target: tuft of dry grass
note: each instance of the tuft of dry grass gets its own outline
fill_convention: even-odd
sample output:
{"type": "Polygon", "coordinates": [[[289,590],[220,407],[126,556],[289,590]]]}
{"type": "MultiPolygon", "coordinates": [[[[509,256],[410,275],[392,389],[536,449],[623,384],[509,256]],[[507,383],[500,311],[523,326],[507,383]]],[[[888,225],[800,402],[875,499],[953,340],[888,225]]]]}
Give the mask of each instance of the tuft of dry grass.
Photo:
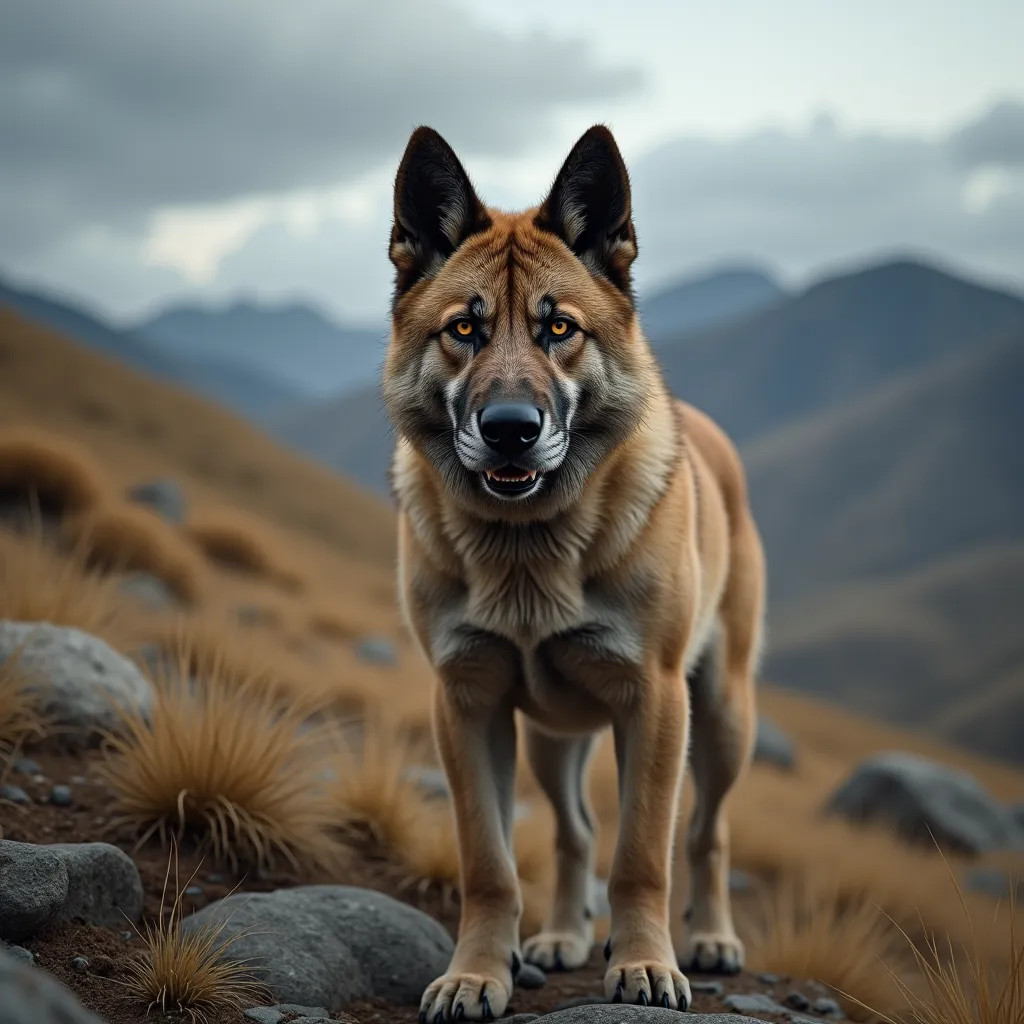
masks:
{"type": "Polygon", "coordinates": [[[865,1006],[882,1006],[891,1009],[900,997],[884,958],[897,956],[896,931],[881,910],[869,901],[846,898],[840,891],[826,884],[811,882],[803,877],[786,876],[761,898],[760,912],[755,916],[747,943],[748,963],[755,970],[818,980],[836,991],[848,1014],[863,1017],[865,1006]]]}
{"type": "Polygon", "coordinates": [[[174,527],[148,508],[121,502],[109,502],[72,519],[65,525],[65,532],[83,552],[89,564],[113,572],[142,571],[158,577],[185,603],[194,603],[200,596],[204,566],[199,556],[174,527]]]}
{"type": "Polygon", "coordinates": [[[300,575],[285,565],[275,555],[273,542],[263,525],[237,512],[222,510],[216,514],[210,513],[187,524],[186,532],[212,562],[230,570],[268,580],[291,592],[301,592],[304,588],[304,581],[300,575]]]}
{"type": "Polygon", "coordinates": [[[86,449],[65,437],[32,427],[18,426],[0,430],[0,494],[38,508],[42,512],[58,516],[86,510],[98,504],[110,490],[106,474],[86,449]]]}
{"type": "Polygon", "coordinates": [[[326,791],[323,778],[326,731],[309,724],[310,708],[295,700],[285,701],[260,677],[224,681],[213,664],[201,682],[189,679],[190,651],[182,649],[177,666],[155,680],[155,703],[149,720],[126,712],[123,733],[107,737],[101,771],[114,794],[114,827],[128,826],[138,835],[140,845],[152,837],[193,835],[219,861],[235,868],[244,863],[272,869],[281,858],[298,871],[331,871],[337,866],[340,847],[333,830],[336,825],[335,808],[326,791]]]}
{"type": "Polygon", "coordinates": [[[17,651],[15,654],[0,663],[0,769],[2,769],[4,760],[17,752],[25,741],[31,737],[42,739],[47,731],[47,718],[37,692],[32,687],[29,679],[21,669],[17,651]]]}
{"type": "Polygon", "coordinates": [[[133,620],[120,597],[115,581],[101,576],[89,568],[80,550],[76,549],[62,557],[45,542],[38,527],[29,533],[11,534],[0,530],[0,618],[24,622],[47,622],[60,626],[73,627],[102,637],[121,649],[139,638],[138,623],[133,620]]]}
{"type": "Polygon", "coordinates": [[[212,1024],[239,1013],[249,1005],[268,999],[270,994],[264,985],[253,978],[249,963],[229,957],[230,947],[246,932],[223,938],[223,932],[230,919],[188,932],[182,928],[183,909],[182,896],[195,874],[182,887],[179,883],[176,847],[165,877],[158,920],[135,929],[146,948],[125,963],[126,980],[122,982],[130,998],[146,1004],[148,1011],[180,1014],[195,1024],[212,1024]],[[165,913],[168,883],[173,861],[175,893],[169,912],[165,913]]]}
{"type": "Polygon", "coordinates": [[[1001,939],[997,938],[1001,908],[997,903],[988,940],[981,940],[955,875],[950,869],[949,875],[968,925],[970,941],[957,950],[949,937],[943,942],[925,928],[925,939],[916,942],[901,928],[923,984],[914,987],[903,980],[901,970],[889,968],[891,979],[906,1002],[908,1009],[891,1017],[869,1007],[888,1024],[1022,1024],[1024,1020],[1024,939],[1018,931],[1016,879],[1012,879],[1008,904],[1008,923],[1001,939]]]}

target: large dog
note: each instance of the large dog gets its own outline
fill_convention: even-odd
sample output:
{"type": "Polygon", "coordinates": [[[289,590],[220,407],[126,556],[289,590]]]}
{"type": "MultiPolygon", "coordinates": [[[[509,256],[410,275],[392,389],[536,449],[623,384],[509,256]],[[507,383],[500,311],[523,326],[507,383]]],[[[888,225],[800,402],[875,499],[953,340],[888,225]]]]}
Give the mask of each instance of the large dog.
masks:
{"type": "Polygon", "coordinates": [[[453,150],[435,131],[421,126],[412,135],[396,176],[390,254],[397,276],[382,393],[398,438],[391,479],[399,505],[399,579],[404,614],[439,679],[434,708],[436,741],[452,793],[460,853],[461,923],[450,968],[423,993],[421,1020],[489,1020],[504,1013],[522,957],[546,969],[579,968],[591,955],[594,833],[584,786],[598,731],[612,726],[618,765],[621,810],[616,852],[609,879],[611,923],[605,990],[608,999],[686,1009],[690,986],[678,966],[732,972],[743,963],[729,905],[729,841],[723,801],[749,761],[754,725],[754,671],[761,639],[765,581],[763,548],[748,506],[744,473],[732,444],[706,416],[670,397],[638,320],[629,271],[637,252],[627,171],[611,132],[597,125],[580,137],[540,207],[510,214],[483,206],[453,150]],[[557,816],[557,890],[545,928],[520,946],[521,901],[511,844],[517,709],[525,715],[528,759],[557,816]],[[669,899],[672,847],[683,772],[689,743],[697,800],[687,845],[692,880],[687,948],[678,962],[670,934],[669,899]]]}

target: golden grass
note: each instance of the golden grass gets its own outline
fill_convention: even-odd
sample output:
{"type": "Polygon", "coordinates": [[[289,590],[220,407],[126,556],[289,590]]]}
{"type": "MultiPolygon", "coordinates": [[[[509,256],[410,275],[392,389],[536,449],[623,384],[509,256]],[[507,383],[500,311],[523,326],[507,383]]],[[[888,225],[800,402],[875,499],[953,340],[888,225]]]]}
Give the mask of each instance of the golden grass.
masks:
{"type": "Polygon", "coordinates": [[[200,597],[204,567],[200,557],[175,528],[150,509],[124,502],[109,502],[68,521],[64,531],[82,550],[89,563],[110,572],[142,571],[160,578],[182,602],[193,603],[200,597]]]}
{"type": "Polygon", "coordinates": [[[177,670],[155,680],[155,704],[148,722],[139,715],[125,714],[123,734],[108,736],[101,772],[114,795],[114,827],[131,826],[142,843],[155,834],[164,839],[190,834],[211,849],[215,859],[236,869],[240,864],[271,868],[281,859],[300,872],[334,869],[340,849],[332,830],[336,824],[335,809],[326,793],[322,777],[327,739],[322,729],[305,727],[311,709],[282,699],[258,677],[225,685],[213,668],[200,683],[188,683],[189,651],[183,650],[177,670]]]}
{"type": "Polygon", "coordinates": [[[72,627],[100,636],[121,649],[140,637],[140,628],[118,591],[116,582],[91,570],[79,548],[62,556],[45,543],[38,528],[30,532],[15,534],[0,530],[0,618],[24,622],[46,622],[59,626],[72,627]]]}
{"type": "Polygon", "coordinates": [[[165,909],[171,865],[169,861],[162,892],[159,919],[155,922],[146,922],[142,929],[134,928],[146,948],[124,963],[126,978],[122,983],[130,997],[146,1005],[147,1011],[179,1014],[196,1024],[215,1024],[230,1015],[237,1015],[249,1005],[270,1000],[270,992],[251,976],[249,963],[229,957],[230,947],[246,932],[223,938],[223,932],[230,918],[213,925],[187,932],[182,927],[183,909],[182,896],[195,874],[182,887],[179,883],[176,849],[173,856],[175,892],[168,914],[165,909]]]}
{"type": "Polygon", "coordinates": [[[301,592],[305,586],[303,578],[275,555],[273,542],[262,525],[235,511],[222,510],[190,522],[186,527],[186,532],[212,562],[230,570],[268,580],[291,592],[301,592]]]}
{"type": "Polygon", "coordinates": [[[18,651],[0,663],[0,779],[3,775],[3,760],[17,752],[25,741],[31,737],[42,739],[46,734],[47,718],[38,693],[32,688],[30,679],[20,668],[18,651]]]}
{"type": "Polygon", "coordinates": [[[34,428],[20,426],[0,429],[0,491],[58,515],[86,510],[98,504],[110,489],[106,474],[85,448],[61,435],[34,428]]]}
{"type": "Polygon", "coordinates": [[[762,896],[760,912],[756,915],[747,941],[748,963],[753,970],[818,980],[836,991],[848,1014],[864,1017],[863,1006],[881,1006],[891,1010],[898,1001],[899,991],[884,960],[896,956],[896,930],[878,907],[868,901],[847,899],[828,884],[790,876],[778,880],[768,894],[762,896]]]}

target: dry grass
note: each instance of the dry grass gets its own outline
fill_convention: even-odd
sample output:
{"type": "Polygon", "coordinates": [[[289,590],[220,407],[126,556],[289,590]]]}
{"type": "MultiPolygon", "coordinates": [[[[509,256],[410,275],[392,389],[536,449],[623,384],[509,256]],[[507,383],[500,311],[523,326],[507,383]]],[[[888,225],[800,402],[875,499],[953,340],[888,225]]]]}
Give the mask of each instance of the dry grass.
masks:
{"type": "Polygon", "coordinates": [[[867,901],[850,901],[833,888],[792,876],[780,880],[762,900],[760,913],[756,915],[747,944],[749,966],[755,970],[818,980],[837,992],[848,1013],[863,1016],[864,1005],[892,1008],[898,1001],[899,993],[885,964],[896,952],[896,931],[878,907],[867,901]]]}
{"type": "Polygon", "coordinates": [[[954,874],[950,869],[949,874],[969,929],[970,941],[957,950],[947,937],[943,942],[930,932],[922,941],[915,941],[901,928],[924,984],[916,987],[905,983],[898,968],[890,971],[893,984],[898,988],[908,1007],[904,1012],[891,1016],[878,1013],[888,1024],[1022,1024],[1024,1020],[1024,939],[1018,931],[1015,879],[1010,888],[1008,923],[1000,937],[1000,908],[998,903],[987,939],[981,939],[954,874]]]}
{"type": "Polygon", "coordinates": [[[29,427],[14,427],[0,430],[0,494],[28,505],[35,505],[40,511],[58,516],[89,509],[99,503],[110,489],[106,474],[87,450],[64,436],[29,427]]]}
{"type": "Polygon", "coordinates": [[[137,715],[125,715],[123,735],[108,736],[102,773],[114,795],[115,827],[131,826],[142,844],[155,833],[163,839],[190,833],[211,850],[215,859],[236,869],[240,864],[271,868],[281,859],[300,872],[335,869],[340,848],[332,830],[336,824],[335,809],[325,791],[322,777],[327,739],[322,730],[305,728],[310,710],[297,702],[283,702],[259,676],[225,685],[213,665],[201,683],[188,683],[189,650],[182,650],[178,668],[155,681],[156,698],[150,722],[137,715]]]}
{"type": "Polygon", "coordinates": [[[250,964],[230,957],[230,947],[241,935],[221,938],[229,918],[219,924],[186,932],[182,927],[182,893],[193,880],[194,874],[182,887],[179,883],[176,850],[173,856],[175,894],[168,913],[165,909],[171,861],[165,879],[158,922],[145,922],[143,929],[135,929],[146,948],[124,964],[127,980],[123,982],[129,996],[147,1005],[147,1011],[180,1014],[195,1024],[215,1024],[255,1003],[269,1000],[270,992],[250,975],[250,964]]]}
{"type": "Polygon", "coordinates": [[[126,607],[114,581],[99,575],[89,568],[81,551],[77,549],[61,556],[44,541],[38,527],[31,532],[15,534],[0,530],[0,618],[24,622],[47,622],[59,626],[73,627],[102,637],[117,647],[123,648],[140,637],[140,624],[126,607]]]}
{"type": "Polygon", "coordinates": [[[273,542],[262,525],[237,512],[224,510],[190,522],[185,531],[212,562],[230,570],[268,580],[291,592],[302,592],[305,584],[301,576],[275,556],[273,542]]]}
{"type": "Polygon", "coordinates": [[[102,504],[86,514],[70,519],[65,527],[66,535],[73,539],[84,553],[89,563],[110,572],[141,571],[160,578],[181,601],[191,604],[199,599],[201,592],[204,566],[200,557],[175,528],[151,510],[124,502],[102,504]]]}
{"type": "Polygon", "coordinates": [[[16,753],[24,742],[31,737],[42,740],[47,730],[47,718],[38,695],[31,685],[31,681],[20,668],[18,652],[0,663],[0,779],[3,775],[3,762],[16,753]]]}

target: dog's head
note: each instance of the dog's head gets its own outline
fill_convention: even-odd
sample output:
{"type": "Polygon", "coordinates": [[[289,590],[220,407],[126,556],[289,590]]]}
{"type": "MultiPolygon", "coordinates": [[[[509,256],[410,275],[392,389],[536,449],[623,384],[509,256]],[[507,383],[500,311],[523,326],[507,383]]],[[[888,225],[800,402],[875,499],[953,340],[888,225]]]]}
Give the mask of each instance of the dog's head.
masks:
{"type": "Polygon", "coordinates": [[[421,126],[411,137],[396,177],[390,257],[396,268],[391,337],[384,376],[384,397],[394,428],[437,469],[449,494],[484,518],[518,521],[550,517],[570,505],[608,454],[634,431],[644,416],[654,365],[638,326],[630,277],[636,247],[627,170],[610,131],[596,125],[579,138],[542,205],[518,214],[485,208],[453,150],[435,131],[421,126]]]}

